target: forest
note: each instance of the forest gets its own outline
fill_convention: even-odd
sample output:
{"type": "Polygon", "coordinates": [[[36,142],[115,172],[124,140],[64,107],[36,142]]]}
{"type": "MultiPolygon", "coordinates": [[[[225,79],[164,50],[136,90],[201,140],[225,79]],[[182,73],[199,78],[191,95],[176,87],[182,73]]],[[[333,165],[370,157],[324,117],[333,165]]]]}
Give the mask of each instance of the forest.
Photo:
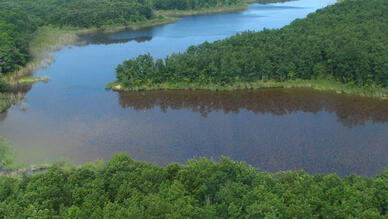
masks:
{"type": "Polygon", "coordinates": [[[334,174],[309,175],[303,171],[293,171],[273,173],[263,172],[242,162],[236,162],[224,157],[218,162],[204,158],[190,160],[184,165],[173,163],[163,167],[133,160],[127,154],[117,154],[104,164],[100,162],[88,163],[81,167],[67,166],[54,166],[42,173],[20,177],[0,177],[0,218],[53,218],[57,216],[61,218],[265,218],[347,218],[351,217],[368,218],[386,218],[388,210],[388,172],[384,172],[375,178],[369,178],[353,175],[341,178],[334,174]]]}
{"type": "Polygon", "coordinates": [[[269,81],[267,80],[282,81],[297,79],[329,79],[349,85],[364,87],[375,87],[386,88],[388,84],[388,25],[388,0],[348,0],[327,7],[309,15],[304,19],[298,19],[281,29],[264,30],[260,32],[245,32],[226,39],[210,43],[206,42],[198,46],[191,46],[185,52],[173,54],[163,59],[155,59],[149,54],[140,55],[136,58],[125,61],[116,68],[117,80],[120,84],[121,89],[164,88],[163,84],[172,85],[182,83],[201,87],[211,84],[225,86],[241,82],[269,81]]]}

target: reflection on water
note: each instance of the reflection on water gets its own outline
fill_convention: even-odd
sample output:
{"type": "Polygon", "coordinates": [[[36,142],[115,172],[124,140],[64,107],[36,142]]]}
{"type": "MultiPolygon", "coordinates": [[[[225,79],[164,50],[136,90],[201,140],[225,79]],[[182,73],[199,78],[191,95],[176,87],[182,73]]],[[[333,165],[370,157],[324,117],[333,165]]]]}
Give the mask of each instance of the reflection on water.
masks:
{"type": "Polygon", "coordinates": [[[32,86],[31,84],[20,84],[11,87],[8,92],[4,93],[0,93],[0,122],[1,122],[6,119],[7,111],[9,108],[23,101],[28,91],[31,90],[32,86]]]}
{"type": "Polygon", "coordinates": [[[378,99],[336,94],[332,92],[324,92],[307,89],[263,89],[259,90],[222,91],[188,90],[172,90],[133,92],[118,92],[120,107],[138,112],[132,115],[141,117],[139,119],[152,120],[153,126],[147,127],[157,133],[149,133],[144,131],[140,122],[136,135],[130,138],[145,138],[151,143],[155,137],[160,139],[160,143],[152,143],[145,146],[135,146],[135,150],[140,157],[161,164],[165,164],[170,160],[184,162],[181,157],[189,158],[199,156],[213,157],[217,159],[223,154],[237,160],[243,160],[266,171],[274,171],[296,169],[304,169],[310,173],[330,173],[335,172],[341,176],[354,173],[372,176],[378,174],[388,166],[388,101],[378,99]],[[158,108],[164,115],[162,119],[142,115],[148,112],[155,114],[158,108]],[[191,119],[195,114],[200,115],[203,119],[191,119]]]}
{"type": "Polygon", "coordinates": [[[104,45],[120,43],[125,43],[133,41],[140,43],[150,41],[152,40],[152,35],[148,34],[141,34],[146,32],[140,32],[140,33],[132,31],[131,32],[125,31],[124,32],[131,35],[127,35],[124,37],[116,37],[119,36],[121,32],[115,33],[111,33],[99,32],[95,33],[81,34],[79,35],[78,44],[84,45],[95,44],[97,45],[102,44],[104,45]]]}
{"type": "Polygon", "coordinates": [[[3,111],[5,112],[0,112],[0,122],[2,122],[6,119],[7,115],[7,111],[3,111]]]}
{"type": "Polygon", "coordinates": [[[332,92],[322,92],[309,89],[263,89],[246,91],[241,90],[235,91],[225,91],[185,90],[174,90],[131,92],[119,92],[119,102],[122,107],[130,107],[137,111],[159,107],[165,113],[168,108],[178,110],[183,108],[198,112],[205,117],[210,113],[214,111],[222,111],[226,113],[232,112],[237,113],[241,110],[246,110],[258,114],[270,113],[274,115],[283,115],[299,112],[297,111],[316,113],[322,111],[336,114],[339,121],[344,125],[349,127],[366,124],[364,122],[383,123],[388,122],[388,101],[378,99],[361,97],[346,95],[338,95],[332,92]]]}

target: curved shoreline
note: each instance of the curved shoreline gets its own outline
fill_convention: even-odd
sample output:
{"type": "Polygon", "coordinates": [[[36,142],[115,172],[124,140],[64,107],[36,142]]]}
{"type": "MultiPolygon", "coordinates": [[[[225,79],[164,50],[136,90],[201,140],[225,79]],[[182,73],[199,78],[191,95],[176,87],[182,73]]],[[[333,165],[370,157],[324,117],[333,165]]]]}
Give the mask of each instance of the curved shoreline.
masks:
{"type": "Polygon", "coordinates": [[[176,22],[187,16],[233,12],[248,9],[251,2],[247,2],[246,4],[224,7],[207,9],[183,11],[176,10],[160,11],[156,11],[156,18],[142,22],[133,23],[126,25],[111,25],[98,28],[97,27],[89,28],[66,27],[60,28],[52,26],[43,26],[33,33],[33,38],[29,43],[29,48],[32,59],[27,64],[16,71],[8,73],[4,78],[9,84],[18,84],[20,79],[25,76],[30,76],[35,73],[38,69],[47,67],[55,61],[55,57],[49,53],[60,50],[65,46],[83,45],[83,42],[78,42],[79,38],[78,34],[97,33],[95,32],[112,33],[124,30],[135,30],[168,24],[176,22]]]}
{"type": "Polygon", "coordinates": [[[150,21],[136,23],[124,26],[120,25],[114,26],[107,26],[99,28],[85,28],[67,27],[61,28],[50,26],[45,26],[41,27],[34,33],[33,38],[29,43],[29,48],[32,59],[25,66],[14,72],[9,73],[4,77],[7,82],[11,84],[17,84],[19,79],[25,76],[30,76],[35,73],[38,69],[47,67],[55,61],[55,57],[49,53],[60,50],[66,46],[82,45],[82,42],[78,42],[79,38],[79,34],[94,33],[99,32],[110,33],[122,30],[129,29],[135,30],[139,29],[167,24],[175,22],[179,20],[178,18],[167,17],[167,18],[148,20],[150,21]]]}

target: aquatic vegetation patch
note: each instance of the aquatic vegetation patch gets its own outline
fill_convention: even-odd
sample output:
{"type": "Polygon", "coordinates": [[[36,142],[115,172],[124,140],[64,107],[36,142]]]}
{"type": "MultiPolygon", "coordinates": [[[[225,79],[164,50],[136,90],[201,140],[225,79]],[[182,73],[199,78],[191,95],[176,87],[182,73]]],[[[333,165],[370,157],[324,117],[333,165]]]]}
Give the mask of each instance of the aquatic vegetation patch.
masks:
{"type": "Polygon", "coordinates": [[[383,98],[387,98],[388,94],[388,88],[376,86],[367,86],[361,87],[354,85],[344,84],[334,80],[322,79],[308,80],[296,79],[281,82],[273,81],[238,82],[227,84],[220,84],[212,83],[208,84],[196,83],[171,83],[167,82],[159,84],[136,86],[126,86],[125,84],[118,82],[114,82],[106,84],[106,89],[111,89],[115,91],[131,91],[148,90],[171,89],[186,89],[225,90],[255,89],[268,88],[310,88],[323,91],[334,91],[341,94],[351,94],[363,96],[383,98]]]}
{"type": "Polygon", "coordinates": [[[31,83],[42,82],[46,82],[50,79],[47,77],[35,77],[29,76],[31,77],[24,77],[20,79],[19,79],[18,83],[24,84],[25,83],[31,83]]]}

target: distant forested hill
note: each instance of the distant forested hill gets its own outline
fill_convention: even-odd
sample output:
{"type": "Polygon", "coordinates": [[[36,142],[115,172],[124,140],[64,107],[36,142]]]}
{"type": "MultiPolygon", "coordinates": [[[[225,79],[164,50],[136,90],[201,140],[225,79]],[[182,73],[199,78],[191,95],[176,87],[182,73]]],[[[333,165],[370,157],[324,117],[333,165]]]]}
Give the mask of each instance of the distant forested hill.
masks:
{"type": "Polygon", "coordinates": [[[126,61],[117,67],[117,78],[122,87],[130,88],[143,87],[154,87],[164,83],[208,84],[227,85],[239,82],[252,82],[260,80],[269,80],[284,81],[292,79],[310,79],[325,78],[334,79],[343,83],[361,86],[373,86],[388,87],[388,0],[348,0],[327,7],[311,14],[306,19],[297,19],[289,25],[280,29],[257,32],[246,32],[224,40],[189,47],[183,54],[174,54],[164,59],[155,60],[148,54],[126,61]]]}

